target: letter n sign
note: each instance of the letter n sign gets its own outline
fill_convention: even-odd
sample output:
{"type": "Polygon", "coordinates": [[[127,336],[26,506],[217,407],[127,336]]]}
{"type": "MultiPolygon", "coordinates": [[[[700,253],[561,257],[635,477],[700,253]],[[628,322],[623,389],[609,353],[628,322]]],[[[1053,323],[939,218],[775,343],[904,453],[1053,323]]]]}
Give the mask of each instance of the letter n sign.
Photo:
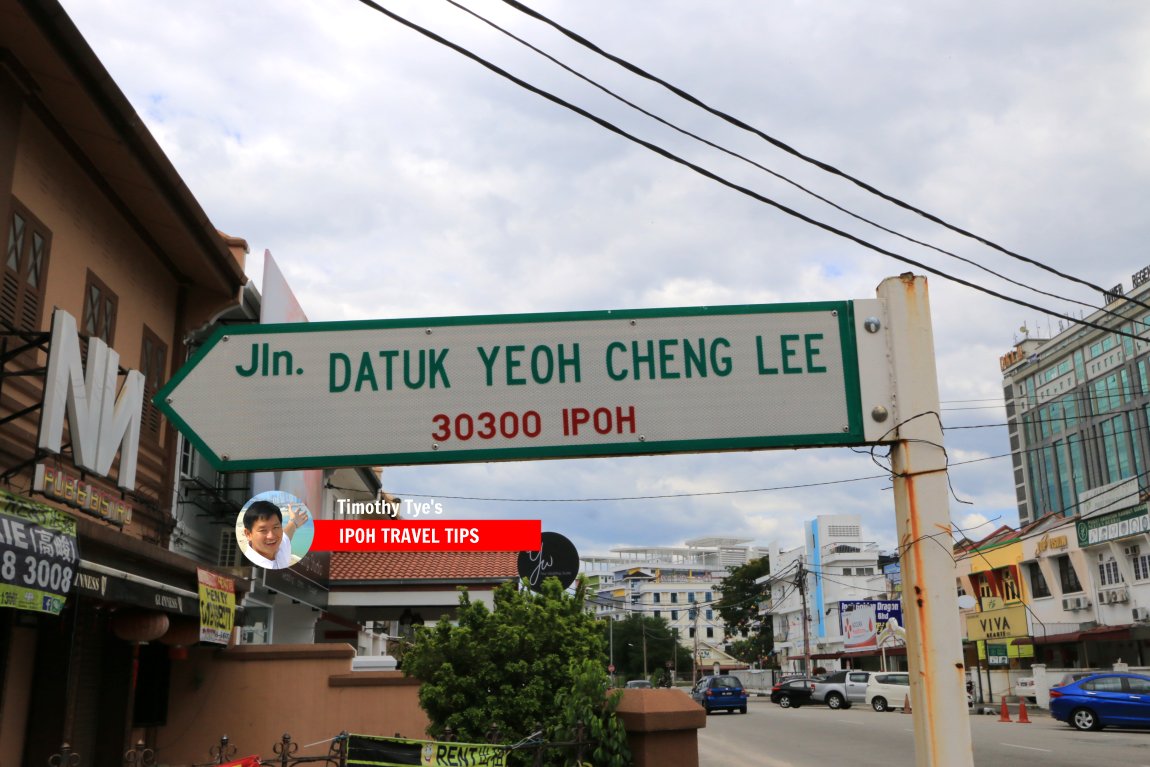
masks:
{"type": "Polygon", "coordinates": [[[125,490],[134,490],[144,390],[144,376],[139,371],[129,370],[117,397],[119,354],[96,336],[89,339],[86,371],[82,360],[75,318],[63,310],[56,310],[53,315],[51,339],[38,446],[57,455],[61,450],[64,416],[68,416],[74,464],[102,476],[108,476],[116,453],[121,453],[117,484],[125,490]]]}

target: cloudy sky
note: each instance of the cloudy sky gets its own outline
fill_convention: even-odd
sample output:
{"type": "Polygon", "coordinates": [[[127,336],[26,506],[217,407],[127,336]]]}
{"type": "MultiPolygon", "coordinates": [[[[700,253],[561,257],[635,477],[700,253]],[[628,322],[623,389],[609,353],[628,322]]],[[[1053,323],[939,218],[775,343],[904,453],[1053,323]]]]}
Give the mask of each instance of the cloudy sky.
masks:
{"type": "MultiPolygon", "coordinates": [[[[700,175],[529,91],[358,1],[62,0],[65,8],[145,121],[216,226],[251,243],[249,274],[259,282],[265,248],[274,255],[312,321],[763,303],[871,298],[880,280],[916,268],[811,225],[700,175]]],[[[1108,289],[1150,263],[1150,5],[1141,0],[980,2],[650,2],[529,0],[527,5],[599,46],[785,144],[1011,251],[1108,289]]],[[[622,545],[676,545],[694,536],[724,536],[797,546],[803,521],[827,512],[859,514],[868,540],[895,546],[891,484],[866,450],[818,449],[387,469],[384,484],[400,496],[436,498],[450,517],[537,517],[588,553],[622,545]]],[[[812,166],[609,61],[500,0],[388,0],[380,4],[537,87],[738,185],[929,267],[1056,312],[1076,316],[1101,302],[1097,292],[962,237],[812,166]],[[694,133],[889,229],[959,256],[960,260],[861,223],[762,170],[639,113],[462,8],[521,38],[584,76],[682,130],[694,133]],[[1035,293],[978,267],[1061,298],[1035,293]]],[[[1005,428],[998,359],[1022,334],[1057,334],[1060,320],[931,274],[930,291],[956,525],[1017,524],[1005,428]]]]}

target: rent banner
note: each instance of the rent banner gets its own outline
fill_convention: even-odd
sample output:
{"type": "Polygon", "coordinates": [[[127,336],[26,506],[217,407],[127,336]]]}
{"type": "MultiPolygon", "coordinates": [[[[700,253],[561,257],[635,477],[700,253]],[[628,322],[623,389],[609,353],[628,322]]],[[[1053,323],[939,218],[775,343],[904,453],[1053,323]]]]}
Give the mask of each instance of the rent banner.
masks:
{"type": "Polygon", "coordinates": [[[0,491],[0,607],[59,615],[64,606],[67,594],[72,590],[79,561],[75,520],[68,514],[48,506],[0,491]]]}
{"type": "Polygon", "coordinates": [[[199,590],[200,626],[200,642],[228,644],[233,629],[235,613],[235,588],[234,580],[197,567],[199,590]]]}
{"type": "Polygon", "coordinates": [[[346,765],[360,765],[367,767],[405,767],[411,765],[427,767],[505,767],[508,747],[499,745],[457,743],[406,739],[352,734],[348,736],[346,765]]]}

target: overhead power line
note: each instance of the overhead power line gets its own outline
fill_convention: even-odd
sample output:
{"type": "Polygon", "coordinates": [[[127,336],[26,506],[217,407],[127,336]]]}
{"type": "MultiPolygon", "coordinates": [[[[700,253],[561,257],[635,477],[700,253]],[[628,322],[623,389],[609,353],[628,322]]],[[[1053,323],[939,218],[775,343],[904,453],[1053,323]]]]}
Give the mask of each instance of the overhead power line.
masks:
{"type": "MultiPolygon", "coordinates": [[[[551,27],[573,41],[638,76],[659,85],[679,97],[732,125],[756,136],[787,153],[826,172],[840,177],[868,192],[899,207],[916,214],[955,233],[976,241],[996,251],[1065,279],[1104,293],[1109,292],[1100,286],[1062,271],[1042,262],[1020,254],[954,224],[885,192],[837,167],[806,154],[759,129],[723,111],[711,106],[695,96],[623,58],[606,51],[588,39],[516,0],[502,0],[505,4],[551,27]]],[[[1134,303],[1150,310],[1150,305],[1129,298],[1134,303]]]]}
{"type": "Polygon", "coordinates": [[[679,156],[664,148],[631,134],[605,119],[523,80],[464,47],[387,9],[374,0],[358,0],[363,4],[422,35],[460,54],[524,89],[569,110],[654,153],[693,171],[702,176],[767,205],[808,224],[853,242],[863,247],[942,278],[1005,301],[1029,308],[1044,314],[1119,335],[1138,338],[1131,333],[1106,327],[1090,320],[1080,319],[998,292],[884,248],[855,235],[806,215],[775,200],[736,183],[679,156]]]}
{"type": "Polygon", "coordinates": [[[642,107],[568,65],[552,55],[455,0],[444,0],[450,4],[553,63],[560,68],[632,109],[683,135],[748,164],[793,187],[842,213],[888,234],[963,262],[1011,284],[1044,296],[1061,300],[1118,317],[1123,316],[1107,308],[1039,288],[1033,284],[1012,278],[975,261],[946,249],[905,234],[855,212],[843,206],[788,177],[740,153],[711,141],[672,122],[642,107]]]}

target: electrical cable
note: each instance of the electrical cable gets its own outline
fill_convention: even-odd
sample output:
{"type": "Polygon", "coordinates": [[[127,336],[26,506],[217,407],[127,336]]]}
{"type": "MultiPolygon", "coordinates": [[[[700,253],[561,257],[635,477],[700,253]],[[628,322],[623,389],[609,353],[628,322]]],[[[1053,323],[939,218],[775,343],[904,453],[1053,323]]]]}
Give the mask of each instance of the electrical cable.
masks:
{"type": "MultiPolygon", "coordinates": [[[[677,96],[730,124],[762,139],[785,152],[826,172],[837,176],[882,199],[962,236],[972,239],[994,250],[1067,280],[1090,288],[1104,294],[1110,293],[1105,288],[1061,271],[1041,262],[1014,252],[990,240],[963,229],[898,198],[888,194],[832,165],[805,154],[783,142],[729,114],[710,106],[686,91],[618,56],[607,52],[586,38],[561,25],[548,17],[516,0],[502,0],[505,4],[551,27],[573,41],[638,76],[661,86],[677,96]]],[[[1150,310],[1150,305],[1127,297],[1132,302],[1150,310]]]]}
{"type": "Polygon", "coordinates": [[[1041,295],[1062,300],[1116,317],[1124,316],[1118,312],[1061,294],[1043,290],[1030,283],[1009,277],[971,259],[890,228],[843,206],[788,177],[742,154],[713,142],[695,133],[685,129],[629,100],[563,62],[557,58],[473,10],[454,0],[444,0],[449,4],[468,14],[551,62],[565,71],[632,109],[679,133],[760,170],[846,215],[886,233],[968,264],[1006,282],[1041,295]]]}
{"type": "Polygon", "coordinates": [[[523,80],[458,44],[389,10],[373,0],[357,0],[362,4],[375,10],[406,27],[458,53],[524,89],[573,112],[630,141],[719,184],[772,207],[792,217],[878,253],[982,293],[1055,317],[1110,333],[1137,338],[1128,332],[1111,329],[1090,320],[1080,319],[998,292],[884,248],[855,235],[806,215],[775,200],[736,183],[685,159],[657,145],[631,134],[603,118],[523,80]]]}
{"type": "Polygon", "coordinates": [[[1118,317],[1123,316],[1109,309],[1038,288],[1032,284],[1011,278],[975,261],[943,248],[899,232],[851,210],[843,206],[788,177],[742,154],[713,142],[695,133],[685,129],[629,100],[570,66],[543,50],[455,0],[444,0],[449,4],[468,14],[551,62],[565,71],[632,109],[679,133],[727,155],[742,161],[762,171],[842,213],[888,234],[963,262],[1011,284],[1051,298],[1055,298],[1118,317]]]}

